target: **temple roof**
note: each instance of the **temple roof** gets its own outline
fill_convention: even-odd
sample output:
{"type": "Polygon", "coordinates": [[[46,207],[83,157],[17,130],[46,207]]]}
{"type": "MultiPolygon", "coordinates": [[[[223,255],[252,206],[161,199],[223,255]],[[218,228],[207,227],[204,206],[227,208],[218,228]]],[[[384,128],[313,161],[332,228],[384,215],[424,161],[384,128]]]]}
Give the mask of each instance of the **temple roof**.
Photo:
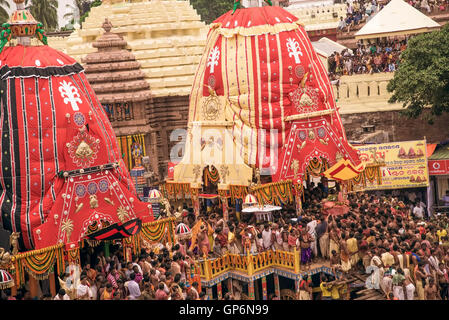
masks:
{"type": "Polygon", "coordinates": [[[125,49],[127,43],[123,38],[116,34],[111,32],[112,26],[110,21],[106,19],[102,26],[105,31],[91,46],[98,49],[98,52],[90,53],[82,60],[85,65],[86,76],[91,84],[101,103],[119,103],[143,101],[151,99],[151,94],[148,83],[145,79],[145,75],[135,57],[132,53],[125,49]]]}
{"type": "Polygon", "coordinates": [[[50,45],[67,53],[79,61],[88,54],[97,51],[93,44],[103,32],[99,22],[107,18],[114,26],[114,33],[123,37],[127,42],[126,49],[131,50],[145,75],[145,80],[149,83],[153,97],[172,96],[189,96],[196,69],[204,49],[207,32],[206,26],[188,1],[165,0],[161,1],[126,2],[111,4],[104,3],[100,6],[92,8],[81,29],[76,30],[66,39],[49,39],[50,45]]]}

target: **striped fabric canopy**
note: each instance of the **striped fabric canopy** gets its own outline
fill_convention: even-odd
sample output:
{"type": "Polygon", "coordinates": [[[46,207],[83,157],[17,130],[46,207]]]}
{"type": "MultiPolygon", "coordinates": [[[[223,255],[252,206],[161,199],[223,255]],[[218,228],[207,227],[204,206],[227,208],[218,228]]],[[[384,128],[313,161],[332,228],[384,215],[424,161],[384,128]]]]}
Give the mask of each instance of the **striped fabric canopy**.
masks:
{"type": "Polygon", "coordinates": [[[331,166],[341,158],[348,159],[356,167],[360,162],[357,152],[347,140],[327,72],[314,50],[305,30],[298,18],[277,5],[241,9],[237,9],[233,15],[231,10],[220,17],[211,24],[204,53],[196,74],[191,94],[189,110],[189,124],[219,118],[224,113],[224,120],[229,124],[234,146],[225,146],[227,150],[236,149],[243,157],[246,165],[258,167],[266,174],[270,174],[273,182],[301,179],[310,160],[324,158],[331,166]],[[220,112],[208,114],[208,107],[211,101],[218,101],[220,112]]]}
{"type": "Polygon", "coordinates": [[[13,287],[15,285],[12,276],[5,270],[0,269],[0,289],[2,290],[13,287]]]}
{"type": "Polygon", "coordinates": [[[156,189],[150,190],[148,198],[150,202],[158,202],[162,197],[162,195],[160,191],[156,189]]]}
{"type": "Polygon", "coordinates": [[[258,203],[257,198],[253,195],[249,194],[245,197],[243,205],[246,206],[250,206],[257,205],[258,203]]]}
{"type": "Polygon", "coordinates": [[[176,228],[175,233],[179,240],[180,239],[190,238],[192,233],[191,230],[188,226],[183,223],[179,223],[176,228]]]}
{"type": "Polygon", "coordinates": [[[361,173],[364,169],[363,163],[356,167],[352,165],[350,161],[342,159],[322,174],[329,179],[333,180],[344,181],[349,180],[354,178],[361,173]]]}
{"type": "Polygon", "coordinates": [[[127,220],[140,219],[145,222],[154,220],[151,211],[145,203],[139,201],[133,182],[122,158],[113,128],[86,77],[82,66],[69,56],[47,46],[28,46],[19,45],[5,47],[0,56],[0,86],[1,92],[0,125],[0,187],[3,191],[0,196],[0,204],[2,213],[0,223],[9,231],[20,232],[20,250],[41,249],[61,243],[78,242],[82,237],[87,227],[95,221],[99,222],[100,216],[106,217],[111,224],[120,222],[117,211],[126,212],[127,220]]]}

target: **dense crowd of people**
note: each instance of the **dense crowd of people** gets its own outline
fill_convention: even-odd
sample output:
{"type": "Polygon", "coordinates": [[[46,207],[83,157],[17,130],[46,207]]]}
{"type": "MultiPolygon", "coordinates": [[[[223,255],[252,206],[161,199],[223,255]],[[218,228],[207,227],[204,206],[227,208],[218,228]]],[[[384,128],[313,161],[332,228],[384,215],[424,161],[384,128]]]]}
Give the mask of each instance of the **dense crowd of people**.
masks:
{"type": "MultiPolygon", "coordinates": [[[[346,0],[346,17],[341,16],[337,28],[337,32],[344,32],[348,33],[358,25],[367,22],[386,5],[388,4],[390,0],[383,1],[373,0],[346,0]]],[[[426,14],[429,14],[447,11],[449,2],[446,0],[409,0],[408,3],[415,8],[426,14]]]]}
{"type": "MultiPolygon", "coordinates": [[[[294,208],[286,206],[283,210],[273,212],[271,221],[257,221],[254,214],[229,210],[229,219],[225,222],[219,204],[202,207],[198,218],[188,206],[173,208],[171,214],[193,229],[200,223],[201,227],[195,236],[178,241],[175,245],[163,244],[144,246],[139,256],[133,256],[131,262],[127,262],[118,244],[107,258],[102,250],[95,254],[92,247],[85,256],[80,270],[69,266],[61,280],[59,293],[53,297],[42,289],[41,299],[67,300],[71,299],[90,300],[198,300],[211,299],[192,274],[197,262],[205,256],[210,260],[228,253],[236,254],[254,254],[268,250],[299,251],[302,271],[309,270],[312,264],[329,266],[333,271],[333,275],[321,274],[320,299],[343,299],[338,290],[352,274],[364,273],[369,268],[374,268],[373,280],[384,293],[385,299],[404,300],[429,300],[448,299],[449,273],[449,222],[446,216],[428,217],[421,194],[414,192],[402,193],[396,190],[391,194],[350,193],[345,200],[337,187],[329,188],[325,179],[315,186],[312,181],[305,190],[302,215],[297,216],[294,208]],[[348,212],[340,215],[326,214],[325,206],[329,200],[347,207],[348,212]],[[74,283],[78,273],[80,282],[74,283]]],[[[299,299],[313,299],[311,278],[304,277],[299,284],[299,299]]],[[[10,299],[31,299],[29,289],[19,290],[15,297],[11,297],[11,289],[3,290],[2,297],[10,299]]],[[[231,300],[240,298],[240,294],[225,293],[222,299],[231,300]]]]}

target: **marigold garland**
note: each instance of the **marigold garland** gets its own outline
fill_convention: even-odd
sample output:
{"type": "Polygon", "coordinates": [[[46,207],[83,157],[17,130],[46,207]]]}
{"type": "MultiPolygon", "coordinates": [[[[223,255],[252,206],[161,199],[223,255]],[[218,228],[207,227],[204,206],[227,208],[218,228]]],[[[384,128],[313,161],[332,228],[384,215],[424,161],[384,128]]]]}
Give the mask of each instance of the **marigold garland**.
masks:
{"type": "Polygon", "coordinates": [[[140,234],[146,241],[151,242],[161,242],[164,237],[168,235],[170,241],[174,244],[174,222],[175,218],[169,218],[167,219],[159,220],[143,224],[141,230],[140,234]]]}
{"type": "Polygon", "coordinates": [[[124,238],[122,243],[124,250],[128,247],[132,248],[132,251],[134,255],[138,255],[140,253],[141,247],[140,236],[138,235],[134,235],[129,237],[124,238]]]}
{"type": "Polygon", "coordinates": [[[376,178],[376,174],[377,168],[375,167],[366,167],[365,170],[365,176],[368,181],[372,183],[373,183],[376,178]]]}
{"type": "Polygon", "coordinates": [[[209,185],[209,183],[212,183],[214,185],[215,185],[219,182],[220,178],[220,176],[218,170],[213,166],[206,166],[203,171],[204,179],[205,186],[208,187],[209,185]]]}
{"type": "Polygon", "coordinates": [[[40,280],[47,279],[49,274],[55,263],[57,264],[57,271],[59,275],[64,271],[64,257],[63,248],[64,244],[57,245],[42,249],[30,251],[13,256],[13,260],[16,270],[16,280],[19,285],[25,284],[25,278],[24,269],[36,279],[40,280]]]}
{"type": "Polygon", "coordinates": [[[328,169],[328,163],[326,159],[320,157],[318,160],[318,158],[314,158],[310,161],[309,162],[305,170],[305,179],[308,180],[308,176],[310,175],[314,177],[320,177],[322,173],[328,169]]]}
{"type": "Polygon", "coordinates": [[[247,186],[234,185],[230,185],[230,195],[233,202],[237,199],[241,199],[243,200],[249,192],[247,186]]]}
{"type": "Polygon", "coordinates": [[[352,179],[351,180],[354,184],[358,184],[363,183],[365,185],[364,175],[363,172],[361,173],[352,179]]]}
{"type": "Polygon", "coordinates": [[[160,190],[164,195],[167,198],[175,198],[180,197],[185,198],[185,195],[188,195],[190,192],[190,184],[188,183],[184,183],[168,182],[169,181],[166,182],[160,186],[160,190]]]}
{"type": "Polygon", "coordinates": [[[69,264],[73,264],[80,265],[80,252],[79,248],[75,248],[67,251],[67,260],[69,264]]]}
{"type": "Polygon", "coordinates": [[[353,189],[353,185],[361,185],[365,188],[367,179],[370,183],[374,183],[375,180],[377,180],[377,184],[380,185],[382,184],[382,174],[381,170],[379,166],[367,166],[359,175],[349,181],[349,186],[352,191],[353,189]]]}
{"type": "Polygon", "coordinates": [[[230,193],[229,190],[218,190],[218,193],[221,198],[228,198],[230,197],[230,193]]]}
{"type": "Polygon", "coordinates": [[[280,205],[289,203],[293,202],[293,195],[292,191],[293,185],[291,180],[285,180],[287,181],[266,184],[256,187],[253,191],[258,200],[259,204],[264,205],[262,204],[280,205]]]}

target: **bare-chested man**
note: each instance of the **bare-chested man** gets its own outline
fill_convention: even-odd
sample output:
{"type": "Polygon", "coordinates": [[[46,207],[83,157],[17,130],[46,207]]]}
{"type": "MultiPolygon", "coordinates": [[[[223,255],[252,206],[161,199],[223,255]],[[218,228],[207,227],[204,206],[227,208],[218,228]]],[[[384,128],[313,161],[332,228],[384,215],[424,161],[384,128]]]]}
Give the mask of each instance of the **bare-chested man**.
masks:
{"type": "Polygon", "coordinates": [[[341,265],[342,269],[344,272],[348,272],[351,268],[350,258],[350,254],[348,248],[347,249],[346,235],[347,234],[343,233],[341,234],[341,238],[339,242],[340,252],[341,265]]]}
{"type": "Polygon", "coordinates": [[[338,254],[340,251],[339,245],[340,241],[340,233],[337,227],[335,222],[333,222],[331,226],[330,233],[329,231],[330,245],[329,252],[332,252],[332,250],[335,250],[338,254]]]}
{"type": "Polygon", "coordinates": [[[418,299],[421,300],[425,300],[425,297],[423,285],[423,280],[424,280],[426,276],[423,269],[421,265],[417,265],[415,266],[414,275],[415,279],[416,289],[418,295],[418,299]]]}
{"type": "Polygon", "coordinates": [[[429,282],[426,286],[424,291],[425,295],[425,300],[441,300],[440,294],[436,284],[433,278],[429,278],[429,282]]]}
{"type": "Polygon", "coordinates": [[[310,270],[310,266],[312,261],[312,253],[311,246],[312,238],[307,229],[308,228],[303,228],[300,239],[301,253],[301,265],[305,265],[306,266],[306,270],[310,270]]]}

